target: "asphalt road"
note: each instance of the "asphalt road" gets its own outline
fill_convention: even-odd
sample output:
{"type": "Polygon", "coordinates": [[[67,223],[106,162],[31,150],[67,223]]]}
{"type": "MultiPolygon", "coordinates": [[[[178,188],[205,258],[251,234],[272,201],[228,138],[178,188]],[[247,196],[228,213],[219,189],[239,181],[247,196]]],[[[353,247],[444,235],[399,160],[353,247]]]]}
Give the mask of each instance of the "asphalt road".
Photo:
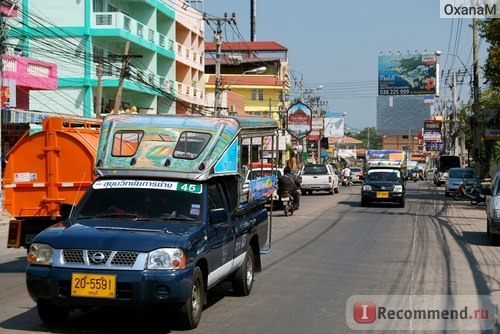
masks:
{"type": "MultiPolygon", "coordinates": [[[[346,303],[352,295],[485,295],[494,302],[499,303],[500,247],[491,247],[485,233],[485,214],[483,205],[474,206],[465,201],[457,202],[444,196],[444,187],[435,188],[430,181],[420,181],[416,183],[408,182],[406,208],[389,205],[360,206],[360,186],[342,187],[338,195],[318,194],[302,197],[300,210],[290,217],[284,217],[281,211],[273,213],[272,226],[271,253],[263,256],[263,272],[257,274],[252,294],[247,297],[234,297],[226,284],[209,291],[209,304],[205,309],[198,328],[189,332],[196,333],[343,333],[354,332],[347,324],[346,303]]],[[[180,332],[170,324],[168,314],[143,313],[128,311],[102,310],[73,314],[65,327],[49,328],[38,319],[34,302],[27,295],[24,283],[24,263],[25,250],[8,249],[0,247],[0,333],[173,333],[180,332]]],[[[0,226],[0,245],[6,245],[6,224],[0,226]]],[[[500,332],[496,326],[490,333],[500,332]]]]}

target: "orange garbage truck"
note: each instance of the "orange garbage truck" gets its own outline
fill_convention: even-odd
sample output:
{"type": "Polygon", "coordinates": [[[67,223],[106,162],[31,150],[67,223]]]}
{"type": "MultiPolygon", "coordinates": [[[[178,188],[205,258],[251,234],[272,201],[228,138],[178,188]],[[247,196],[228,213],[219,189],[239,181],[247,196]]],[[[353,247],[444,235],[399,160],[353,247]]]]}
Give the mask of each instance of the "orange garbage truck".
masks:
{"type": "Polygon", "coordinates": [[[41,131],[33,134],[25,133],[9,151],[7,155],[3,181],[3,200],[4,208],[14,219],[10,220],[8,233],[7,248],[29,247],[31,241],[39,232],[61,220],[59,209],[61,203],[76,203],[95,178],[94,169],[100,128],[102,121],[95,119],[50,117],[43,120],[41,131]]]}

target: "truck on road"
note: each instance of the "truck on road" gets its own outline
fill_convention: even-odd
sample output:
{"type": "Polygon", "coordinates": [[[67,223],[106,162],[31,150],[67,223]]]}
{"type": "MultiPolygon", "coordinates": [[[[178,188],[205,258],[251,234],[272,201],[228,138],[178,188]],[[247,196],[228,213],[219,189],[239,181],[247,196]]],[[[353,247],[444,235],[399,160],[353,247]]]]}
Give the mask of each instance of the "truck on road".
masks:
{"type": "MultiPolygon", "coordinates": [[[[102,125],[95,165],[98,176],[77,204],[61,203],[62,221],[38,234],[30,245],[26,278],[28,292],[36,303],[39,315],[45,323],[63,323],[71,310],[106,306],[111,307],[145,309],[154,308],[167,309],[176,312],[180,327],[190,329],[197,327],[207,298],[207,290],[223,281],[231,281],[234,294],[244,296],[251,293],[255,273],[261,270],[261,253],[270,252],[270,221],[265,204],[274,189],[272,175],[244,190],[243,165],[250,162],[244,160],[255,147],[243,147],[244,138],[254,138],[263,143],[270,137],[274,140],[278,126],[274,119],[249,117],[211,117],[137,114],[133,115],[112,115],[105,118],[102,125]]],[[[261,145],[257,157],[266,156],[261,145]]]]}
{"type": "Polygon", "coordinates": [[[62,219],[59,209],[62,202],[76,203],[95,178],[94,171],[101,120],[73,118],[50,117],[43,120],[41,131],[31,134],[27,131],[16,143],[7,154],[3,182],[4,208],[13,218],[9,223],[7,247],[12,248],[29,247],[34,237],[45,228],[58,222],[62,219]]]}

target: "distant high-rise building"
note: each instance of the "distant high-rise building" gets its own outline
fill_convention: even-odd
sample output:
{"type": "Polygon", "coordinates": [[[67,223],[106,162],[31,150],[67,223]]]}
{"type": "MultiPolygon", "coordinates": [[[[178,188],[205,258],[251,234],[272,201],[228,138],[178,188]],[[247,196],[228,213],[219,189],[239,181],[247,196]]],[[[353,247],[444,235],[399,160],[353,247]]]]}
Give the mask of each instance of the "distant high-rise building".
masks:
{"type": "Polygon", "coordinates": [[[377,131],[379,135],[406,135],[410,132],[414,134],[418,133],[423,128],[424,120],[430,119],[431,111],[431,104],[428,103],[434,101],[426,95],[409,95],[405,96],[377,96],[377,131]]]}

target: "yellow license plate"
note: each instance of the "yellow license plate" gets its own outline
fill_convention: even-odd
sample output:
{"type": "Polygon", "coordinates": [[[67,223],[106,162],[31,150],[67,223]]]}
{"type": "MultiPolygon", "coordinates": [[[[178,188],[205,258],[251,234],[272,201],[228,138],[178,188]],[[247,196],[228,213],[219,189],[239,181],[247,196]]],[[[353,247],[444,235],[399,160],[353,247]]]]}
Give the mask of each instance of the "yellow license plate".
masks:
{"type": "Polygon", "coordinates": [[[377,192],[376,195],[377,198],[387,198],[389,197],[389,193],[387,192],[377,192]]]}
{"type": "Polygon", "coordinates": [[[116,275],[102,275],[79,273],[73,273],[71,281],[71,295],[77,297],[84,297],[107,298],[116,298],[116,275]]]}

